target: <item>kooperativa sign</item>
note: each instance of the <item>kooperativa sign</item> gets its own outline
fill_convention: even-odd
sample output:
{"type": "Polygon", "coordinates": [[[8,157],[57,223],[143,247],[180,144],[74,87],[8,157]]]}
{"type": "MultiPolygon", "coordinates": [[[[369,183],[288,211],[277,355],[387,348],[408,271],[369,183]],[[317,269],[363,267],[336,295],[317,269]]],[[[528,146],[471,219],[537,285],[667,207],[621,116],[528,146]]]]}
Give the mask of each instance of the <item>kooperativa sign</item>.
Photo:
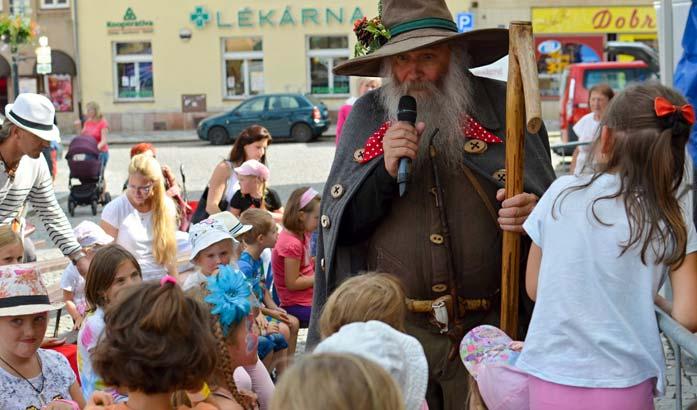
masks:
{"type": "Polygon", "coordinates": [[[143,33],[148,33],[153,32],[154,26],[154,22],[151,20],[139,20],[132,8],[129,7],[125,12],[122,21],[113,22],[108,20],[106,24],[109,34],[143,33]]]}

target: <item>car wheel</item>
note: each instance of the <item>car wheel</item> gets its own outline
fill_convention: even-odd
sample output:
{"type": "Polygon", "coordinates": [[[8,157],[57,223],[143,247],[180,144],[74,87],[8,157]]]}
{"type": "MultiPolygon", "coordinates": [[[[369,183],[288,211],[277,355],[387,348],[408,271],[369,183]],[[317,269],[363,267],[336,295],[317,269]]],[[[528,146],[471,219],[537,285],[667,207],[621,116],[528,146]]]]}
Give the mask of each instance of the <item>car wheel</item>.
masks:
{"type": "Polygon", "coordinates": [[[299,123],[294,125],[291,130],[291,136],[295,141],[302,142],[309,142],[313,138],[313,134],[311,129],[308,125],[303,123],[299,123]]]}
{"type": "Polygon", "coordinates": [[[225,145],[229,143],[229,136],[227,131],[225,128],[218,126],[211,128],[208,132],[208,139],[212,145],[225,145]]]}

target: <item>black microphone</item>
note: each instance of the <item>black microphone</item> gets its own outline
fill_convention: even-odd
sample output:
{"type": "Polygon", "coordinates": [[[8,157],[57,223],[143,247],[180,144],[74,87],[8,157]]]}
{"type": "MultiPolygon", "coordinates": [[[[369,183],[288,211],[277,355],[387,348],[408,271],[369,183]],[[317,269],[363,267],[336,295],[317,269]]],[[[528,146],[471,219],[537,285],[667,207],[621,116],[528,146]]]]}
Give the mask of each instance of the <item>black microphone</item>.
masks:
{"type": "MultiPolygon", "coordinates": [[[[398,107],[397,120],[407,122],[414,126],[417,118],[417,107],[416,100],[411,95],[404,95],[399,99],[398,107]]],[[[406,194],[407,188],[407,184],[410,180],[411,166],[411,159],[407,157],[400,157],[397,178],[397,182],[399,186],[399,194],[401,198],[406,194]]]]}

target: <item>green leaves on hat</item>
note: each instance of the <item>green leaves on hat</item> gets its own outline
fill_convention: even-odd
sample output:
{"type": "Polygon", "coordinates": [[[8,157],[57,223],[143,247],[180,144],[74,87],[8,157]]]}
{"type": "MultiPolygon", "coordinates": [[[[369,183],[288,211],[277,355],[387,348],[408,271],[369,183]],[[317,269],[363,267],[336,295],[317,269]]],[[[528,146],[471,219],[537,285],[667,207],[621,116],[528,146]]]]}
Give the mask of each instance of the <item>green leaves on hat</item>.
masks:
{"type": "Polygon", "coordinates": [[[357,19],[354,23],[354,27],[353,30],[358,40],[354,49],[354,57],[357,57],[369,54],[378,49],[388,41],[391,37],[390,31],[384,26],[380,17],[375,17],[369,20],[365,16],[361,19],[357,19]]]}

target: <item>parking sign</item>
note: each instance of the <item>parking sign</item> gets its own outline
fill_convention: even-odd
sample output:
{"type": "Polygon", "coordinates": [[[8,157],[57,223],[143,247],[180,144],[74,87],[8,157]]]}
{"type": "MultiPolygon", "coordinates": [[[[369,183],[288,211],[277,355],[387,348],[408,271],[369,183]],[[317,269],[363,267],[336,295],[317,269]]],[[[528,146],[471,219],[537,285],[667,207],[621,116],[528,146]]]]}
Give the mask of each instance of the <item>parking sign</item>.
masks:
{"type": "Polygon", "coordinates": [[[467,12],[462,12],[457,14],[456,19],[459,32],[465,32],[474,29],[474,17],[473,13],[467,12]]]}

